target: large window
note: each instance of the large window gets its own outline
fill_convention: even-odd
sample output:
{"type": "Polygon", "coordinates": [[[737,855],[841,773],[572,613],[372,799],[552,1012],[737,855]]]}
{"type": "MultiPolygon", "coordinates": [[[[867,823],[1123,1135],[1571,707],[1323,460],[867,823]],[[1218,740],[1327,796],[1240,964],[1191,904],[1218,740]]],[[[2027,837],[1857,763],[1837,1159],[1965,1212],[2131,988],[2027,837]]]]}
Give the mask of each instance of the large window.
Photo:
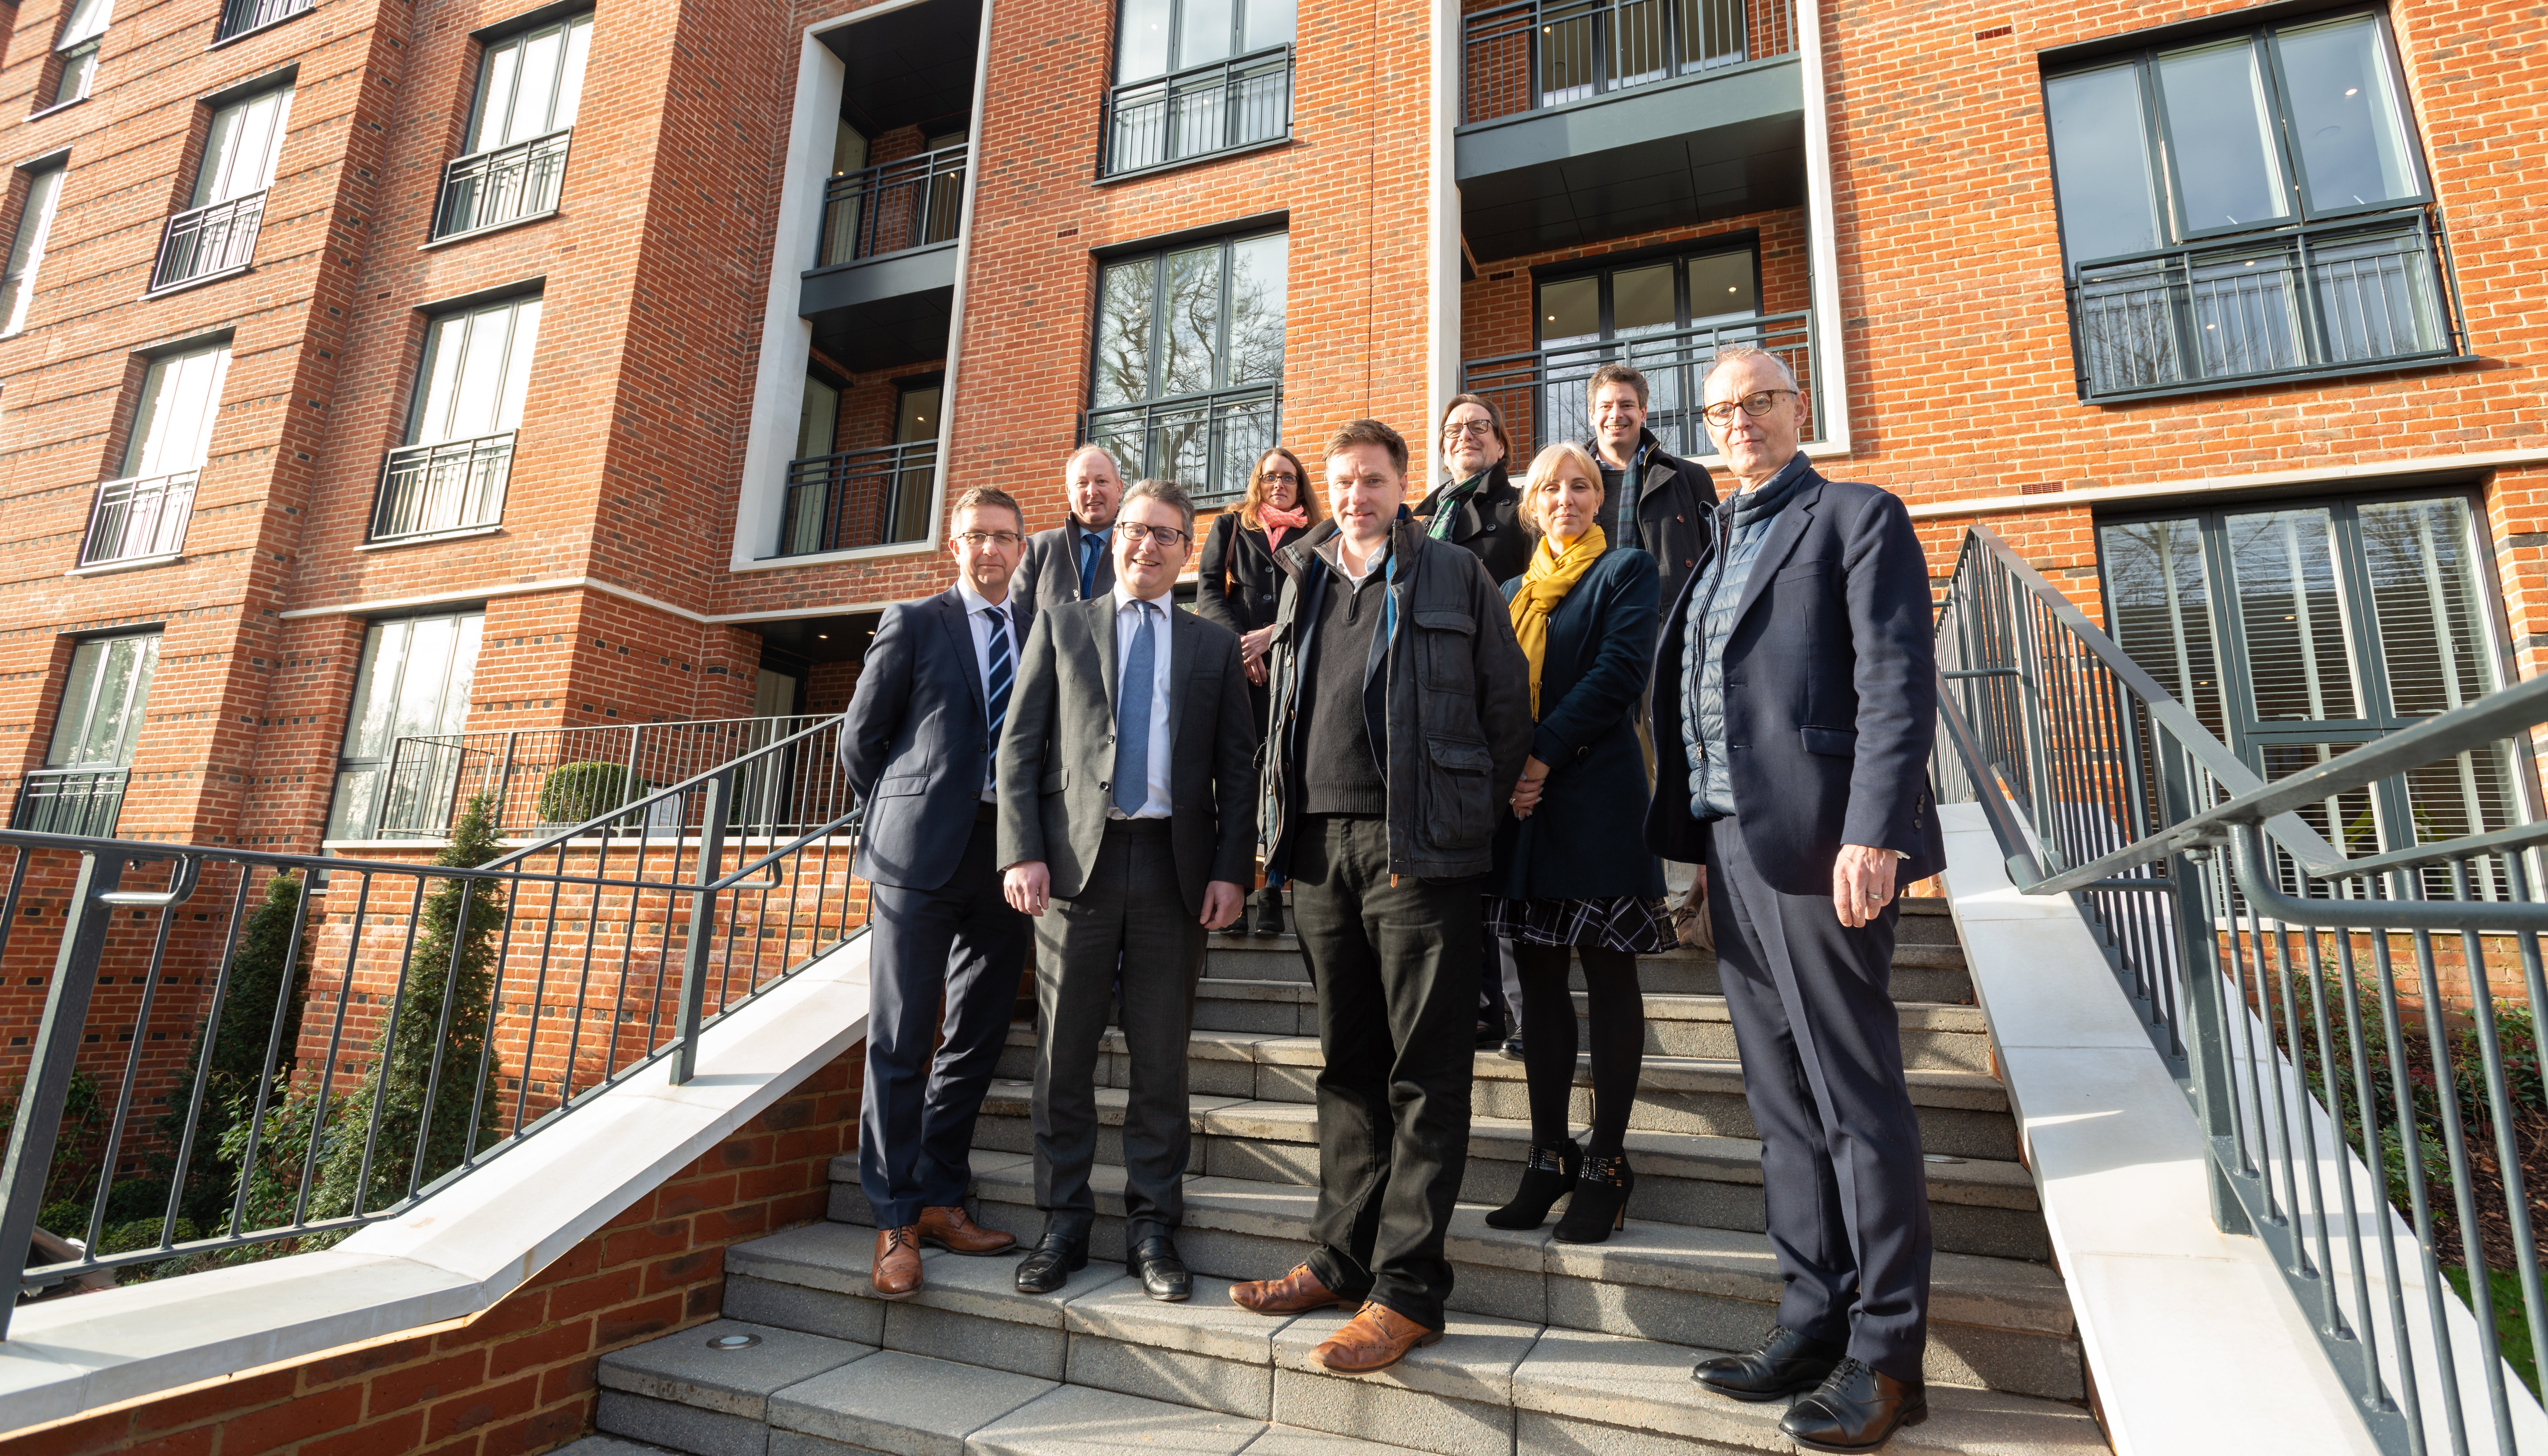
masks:
{"type": "Polygon", "coordinates": [[[588,56],[592,17],[589,12],[486,44],[464,152],[447,166],[432,231],[438,238],[546,216],[557,211],[588,56]]]}
{"type": "Polygon", "coordinates": [[[169,219],[150,285],[156,291],[245,268],[252,259],[267,196],[275,174],[287,128],[292,91],[284,87],[226,104],[214,111],[189,208],[169,219]]]}
{"type": "Polygon", "coordinates": [[[58,106],[85,98],[91,91],[103,39],[112,21],[113,0],[74,0],[55,46],[55,73],[51,93],[44,105],[58,106]]]}
{"type": "Polygon", "coordinates": [[[384,830],[442,824],[460,758],[456,752],[410,750],[403,764],[398,763],[398,743],[403,737],[458,735],[467,720],[470,687],[483,625],[483,612],[471,611],[372,622],[365,637],[351,711],[347,722],[326,832],[327,839],[374,838],[384,830]]]}
{"type": "Polygon", "coordinates": [[[1287,286],[1287,238],[1280,232],[1219,240],[1107,262],[1101,272],[1087,439],[1110,447],[1132,475],[1173,478],[1201,499],[1227,497],[1243,490],[1251,461],[1278,438],[1287,286]]]}
{"type": "Polygon", "coordinates": [[[1540,395],[1528,434],[1538,444],[1591,438],[1586,382],[1601,363],[1614,360],[1634,364],[1649,378],[1649,426],[1672,452],[1688,457],[1714,453],[1696,413],[1696,375],[1719,346],[1760,341],[1758,261],[1755,249],[1747,245],[1611,267],[1581,275],[1541,281],[1536,288],[1535,325],[1543,361],[1540,395]]]}
{"type": "Polygon", "coordinates": [[[161,638],[155,633],[83,641],[74,650],[43,769],[28,774],[12,822],[17,829],[97,837],[113,836],[146,705],[161,638]]]}
{"type": "Polygon", "coordinates": [[[182,547],[200,473],[207,460],[231,348],[227,342],[160,357],[149,364],[118,478],[100,485],[79,564],[90,567],[173,557],[182,547]]]}
{"type": "Polygon", "coordinates": [[[2383,15],[2364,11],[2262,28],[2109,60],[2048,77],[2046,97],[2080,386],[2088,399],[2177,391],[2280,376],[2358,371],[2458,355],[2444,290],[2443,247],[2383,15]]]}
{"type": "Polygon", "coordinates": [[[31,175],[15,237],[7,262],[5,277],[0,277],[0,334],[14,334],[24,327],[66,170],[66,164],[56,164],[31,175]]]}
{"type": "Polygon", "coordinates": [[[1292,46],[1295,36],[1298,0],[1121,0],[1116,60],[1116,84],[1108,103],[1106,176],[1133,172],[1289,137],[1292,112],[1292,46]]]}
{"type": "Polygon", "coordinates": [[[518,298],[439,316],[431,320],[406,446],[391,452],[386,461],[371,535],[377,541],[490,527],[501,519],[513,450],[537,339],[541,299],[518,298]]]}

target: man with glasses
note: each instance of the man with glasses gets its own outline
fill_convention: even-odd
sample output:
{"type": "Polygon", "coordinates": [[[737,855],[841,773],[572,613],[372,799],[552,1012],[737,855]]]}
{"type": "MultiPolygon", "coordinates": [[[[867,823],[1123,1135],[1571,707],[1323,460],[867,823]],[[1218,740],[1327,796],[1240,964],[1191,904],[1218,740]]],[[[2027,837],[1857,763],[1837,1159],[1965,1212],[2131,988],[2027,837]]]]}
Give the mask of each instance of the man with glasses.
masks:
{"type": "Polygon", "coordinates": [[[1630,365],[1613,362],[1597,367],[1588,383],[1588,402],[1592,433],[1587,444],[1602,474],[1611,519],[1602,523],[1613,545],[1639,545],[1655,556],[1661,571],[1662,600],[1673,601],[1693,566],[1706,537],[1708,513],[1718,499],[1705,469],[1669,453],[1646,424],[1650,392],[1645,376],[1630,365]]]}
{"type": "Polygon", "coordinates": [[[1187,1068],[1194,991],[1208,933],[1235,920],[1254,866],[1253,710],[1237,634],[1175,607],[1168,596],[1193,539],[1194,504],[1174,483],[1144,479],[1127,492],[1113,529],[1116,586],[1101,598],[1048,605],[1032,628],[1000,753],[999,857],[1009,905],[1036,920],[1040,1018],[1033,1106],[1037,1204],[1048,1212],[1044,1237],[1016,1269],[1015,1286],[1029,1295],[1054,1292],[1087,1263],[1097,1205],[1090,1181],[1098,1138],[1095,1071],[1119,974],[1130,1088],[1122,1134],[1127,1266],[1153,1300],[1187,1300],[1192,1282],[1174,1247],[1190,1145],[1187,1068]]]}
{"type": "Polygon", "coordinates": [[[1785,1285],[1774,1325],[1752,1352],[1701,1361],[1692,1378],[1715,1393],[1754,1403],[1799,1396],[1779,1426],[1796,1443],[1821,1451],[1870,1451],[1927,1414],[1922,1374],[1932,1246],[1925,1170],[1888,983],[1902,887],[1943,869],[1945,853],[1927,777],[1936,704],[1928,564],[1901,500],[1873,486],[1825,481],[1797,447],[1807,410],[1795,378],[1774,354],[1747,346],[1720,352],[1703,382],[1704,421],[1739,489],[1720,506],[1698,566],[1664,617],[1651,694],[1659,778],[1645,826],[1650,850],[1705,865],[1723,990],[1738,1041],[1747,1097],[1760,1135],[1769,1236],[1785,1285]]]}
{"type": "Polygon", "coordinates": [[[997,489],[977,488],[960,495],[951,512],[949,542],[958,580],[944,593],[886,607],[870,641],[840,734],[838,758],[856,801],[865,808],[856,872],[870,881],[870,1013],[860,1144],[860,1179],[878,1228],[870,1281],[878,1298],[904,1300],[921,1288],[923,1242],[962,1254],[996,1254],[1014,1246],[1014,1236],[974,1225],[963,1208],[975,1120],[1007,1034],[1028,943],[1027,922],[1003,898],[995,852],[995,748],[1010,708],[1023,630],[1009,586],[1023,548],[1023,516],[1014,499],[997,489]]]}
{"type": "Polygon", "coordinates": [[[1021,621],[1031,627],[1039,608],[1057,602],[1095,599],[1106,595],[1115,586],[1115,565],[1107,539],[1126,489],[1119,464],[1107,448],[1092,443],[1075,449],[1064,461],[1066,517],[1063,523],[1029,537],[1013,588],[1021,621]]]}

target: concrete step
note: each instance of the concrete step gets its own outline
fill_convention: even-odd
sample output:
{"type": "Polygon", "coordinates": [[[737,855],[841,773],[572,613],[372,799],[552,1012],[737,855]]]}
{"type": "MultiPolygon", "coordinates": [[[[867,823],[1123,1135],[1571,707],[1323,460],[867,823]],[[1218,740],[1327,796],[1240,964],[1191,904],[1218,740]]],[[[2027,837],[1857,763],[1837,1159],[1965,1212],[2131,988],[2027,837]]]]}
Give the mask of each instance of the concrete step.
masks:
{"type": "MultiPolygon", "coordinates": [[[[1767,1228],[1757,1140],[1631,1131],[1625,1144],[1638,1180],[1629,1207],[1630,1219],[1757,1232],[1767,1228]]],[[[1311,1104],[1197,1095],[1190,1098],[1193,1142],[1189,1174],[1316,1187],[1319,1161],[1315,1110],[1311,1104]]],[[[1935,1246],[1950,1251],[2042,1261],[2051,1256],[2031,1174],[2016,1162],[1933,1158],[1928,1169],[1935,1246]]],[[[1527,1120],[1475,1118],[1462,1200],[1493,1207],[1508,1200],[1519,1183],[1530,1138],[1527,1120]]],[[[1032,1153],[1031,1081],[997,1081],[986,1094],[973,1141],[976,1149],[1032,1153]]],[[[1121,1129],[1129,1092],[1103,1087],[1097,1093],[1100,1128],[1097,1162],[1122,1166],[1121,1129]]],[[[856,1158],[835,1159],[832,1177],[843,1183],[857,1182],[856,1158]]]]}
{"type": "MultiPolygon", "coordinates": [[[[1900,924],[1890,989],[1897,1000],[1967,1005],[1974,999],[1961,951],[1954,939],[1953,921],[1927,916],[1904,916],[1900,924]]],[[[1216,934],[1208,939],[1204,974],[1220,979],[1310,981],[1294,936],[1267,939],[1216,934]]],[[[1649,993],[1714,995],[1722,993],[1714,956],[1702,951],[1681,950],[1639,957],[1640,986],[1649,993]]],[[[1575,987],[1583,989],[1581,965],[1572,972],[1575,987]]]]}
{"type": "MultiPolygon", "coordinates": [[[[1197,1031],[1188,1040],[1190,1093],[1310,1104],[1322,1058],[1316,1035],[1197,1031]]],[[[1638,1131],[1749,1138],[1758,1135],[1743,1093],[1739,1061],[1723,1058],[1648,1055],[1642,1064],[1639,1096],[1628,1121],[1638,1131]]],[[[2004,1091],[1987,1073],[1959,1068],[1919,1068],[1906,1074],[1927,1154],[2014,1163],[2018,1157],[2016,1131],[2004,1091]]],[[[1476,1056],[1473,1113],[1482,1118],[1527,1120],[1526,1074],[1520,1062],[1484,1049],[1476,1056]]],[[[1024,1025],[1012,1027],[998,1064],[998,1076],[1016,1080],[1033,1078],[1036,1032],[1024,1025]]],[[[1119,1034],[1110,1030],[1102,1046],[1098,1077],[1102,1086],[1129,1087],[1130,1065],[1119,1034]]],[[[1591,1120],[1589,1058],[1580,1060],[1570,1117],[1579,1126],[1591,1120]]]]}

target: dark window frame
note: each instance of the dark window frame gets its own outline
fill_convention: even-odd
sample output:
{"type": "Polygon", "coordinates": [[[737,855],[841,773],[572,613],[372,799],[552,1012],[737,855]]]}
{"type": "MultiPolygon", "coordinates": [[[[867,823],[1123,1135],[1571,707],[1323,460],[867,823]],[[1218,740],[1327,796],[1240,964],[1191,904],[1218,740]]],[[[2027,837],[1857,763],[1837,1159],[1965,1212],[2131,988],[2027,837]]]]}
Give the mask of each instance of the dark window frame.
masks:
{"type": "Polygon", "coordinates": [[[1097,177],[1100,184],[1151,176],[1189,166],[1289,144],[1294,136],[1299,35],[1298,4],[1289,40],[1245,49],[1248,0],[1229,0],[1229,27],[1225,53],[1213,59],[1186,64],[1178,53],[1184,41],[1183,13],[1190,0],[1167,0],[1167,57],[1163,70],[1129,80],[1122,75],[1126,0],[1110,0],[1114,23],[1110,34],[1109,86],[1102,112],[1097,177]],[[1244,137],[1181,154],[1170,154],[1172,143],[1163,141],[1158,159],[1118,164],[1123,115],[1129,103],[1141,104],[1138,94],[1158,88],[1158,102],[1165,110],[1164,128],[1172,134],[1176,126],[1175,96],[1189,93],[1195,80],[1216,69],[1224,72],[1222,109],[1236,112],[1228,92],[1250,74],[1270,71],[1276,55],[1281,57],[1283,123],[1279,133],[1244,137]]]}
{"type": "MultiPolygon", "coordinates": [[[[1265,435],[1269,444],[1280,441],[1283,377],[1290,363],[1288,352],[1273,380],[1236,385],[1227,384],[1233,298],[1229,284],[1234,246],[1268,237],[1284,238],[1285,330],[1289,324],[1288,291],[1291,257],[1288,222],[1276,227],[1254,226],[1250,224],[1228,230],[1179,233],[1165,244],[1092,255],[1090,345],[1082,397],[1089,402],[1079,414],[1078,443],[1102,443],[1099,420],[1138,414],[1149,421],[1164,410],[1218,410],[1262,400],[1271,408],[1265,435]],[[1220,261],[1216,369],[1225,378],[1207,389],[1178,395],[1161,395],[1170,290],[1164,285],[1168,258],[1208,243],[1219,247],[1220,261]],[[1104,284],[1108,270],[1138,260],[1155,267],[1151,292],[1146,395],[1109,405],[1097,405],[1100,361],[1098,344],[1104,328],[1104,284]]],[[[1206,479],[1183,483],[1199,503],[1232,500],[1244,492],[1245,480],[1217,482],[1224,456],[1209,443],[1220,425],[1208,421],[1206,479]]],[[[1144,455],[1140,461],[1118,459],[1130,482],[1147,473],[1149,443],[1159,425],[1143,424],[1144,455]]]]}

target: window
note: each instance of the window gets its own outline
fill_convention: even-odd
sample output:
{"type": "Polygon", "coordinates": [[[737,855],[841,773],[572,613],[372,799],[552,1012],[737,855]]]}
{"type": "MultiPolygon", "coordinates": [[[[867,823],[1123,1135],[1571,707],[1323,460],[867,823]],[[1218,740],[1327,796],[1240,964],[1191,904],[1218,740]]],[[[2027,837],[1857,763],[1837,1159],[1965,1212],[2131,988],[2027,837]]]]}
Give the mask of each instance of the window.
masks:
{"type": "Polygon", "coordinates": [[[1287,287],[1287,237],[1278,232],[1209,242],[1109,262],[1101,269],[1088,440],[1111,447],[1131,475],[1173,478],[1202,500],[1241,492],[1254,457],[1277,441],[1287,287]]]}
{"type": "Polygon", "coordinates": [[[486,44],[463,156],[448,164],[434,221],[433,237],[440,238],[554,214],[559,205],[570,140],[587,63],[592,17],[589,12],[486,44]]]}
{"type": "Polygon", "coordinates": [[[100,485],[79,564],[87,567],[174,556],[182,547],[200,472],[207,460],[231,347],[225,343],[158,358],[149,365],[118,478],[100,485]]]}
{"type": "Polygon", "coordinates": [[[2443,241],[2432,209],[2384,19],[2374,11],[2250,30],[2052,75],[2045,89],[2080,387],[2086,399],[2180,391],[2280,376],[2350,372],[2459,356],[2443,287],[2443,241]]]}
{"type": "Polygon", "coordinates": [[[308,12],[315,7],[315,0],[226,0],[216,38],[217,42],[229,40],[308,12]]]}
{"type": "Polygon", "coordinates": [[[400,833],[440,833],[445,827],[460,754],[435,746],[412,746],[403,761],[398,753],[401,738],[458,735],[467,720],[470,687],[483,625],[482,610],[372,622],[365,638],[326,829],[328,839],[360,839],[400,833]]]}
{"type": "Polygon", "coordinates": [[[189,209],[168,220],[150,287],[157,291],[245,268],[252,259],[268,190],[273,180],[286,130],[293,91],[284,87],[222,106],[213,114],[189,209]]]}
{"type": "Polygon", "coordinates": [[[161,638],[153,633],[80,642],[74,651],[44,768],[28,774],[12,824],[20,830],[112,838],[145,709],[161,638]]]}
{"type": "Polygon", "coordinates": [[[1536,331],[1544,363],[1530,436],[1537,445],[1592,437],[1586,387],[1592,370],[1611,360],[1633,363],[1649,380],[1649,425],[1672,453],[1702,457],[1715,453],[1695,412],[1697,374],[1720,345],[1765,342],[1762,329],[1752,322],[1760,313],[1756,250],[1746,246],[1606,268],[1592,274],[1542,281],[1537,286],[1536,331]]]}
{"type": "Polygon", "coordinates": [[[113,0],[75,0],[55,47],[57,68],[55,84],[47,106],[61,106],[84,98],[90,93],[103,37],[111,24],[113,0]]]}
{"type": "Polygon", "coordinates": [[[839,449],[840,390],[821,377],[808,374],[801,406],[797,456],[789,465],[776,556],[790,556],[924,540],[929,533],[944,380],[938,375],[895,381],[897,397],[888,443],[861,442],[839,449]]]}
{"type": "Polygon", "coordinates": [[[1292,112],[1292,44],[1295,39],[1297,0],[1121,0],[1115,87],[1109,96],[1105,175],[1119,175],[1289,137],[1292,112]]]}
{"type": "Polygon", "coordinates": [[[66,164],[56,164],[31,176],[15,238],[8,259],[5,276],[0,276],[0,334],[14,334],[24,328],[62,183],[66,174],[66,164]]]}
{"type": "Polygon", "coordinates": [[[370,536],[375,541],[489,527],[500,521],[514,444],[534,353],[542,303],[531,296],[442,315],[430,321],[407,446],[389,453],[370,536]]]}

